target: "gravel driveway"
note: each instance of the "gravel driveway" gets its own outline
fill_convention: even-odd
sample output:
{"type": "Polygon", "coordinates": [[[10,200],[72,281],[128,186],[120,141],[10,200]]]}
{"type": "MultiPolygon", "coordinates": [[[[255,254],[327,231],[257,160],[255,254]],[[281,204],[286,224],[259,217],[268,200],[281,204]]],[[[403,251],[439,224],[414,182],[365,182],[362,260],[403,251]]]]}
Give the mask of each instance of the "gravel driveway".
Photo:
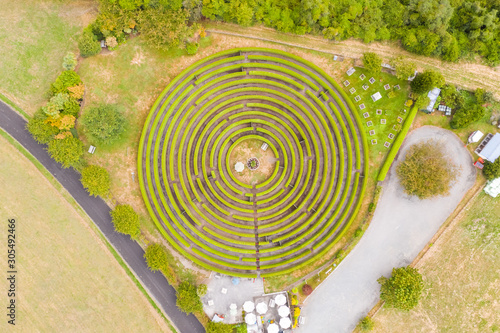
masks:
{"type": "Polygon", "coordinates": [[[460,139],[450,131],[430,126],[425,126],[413,131],[405,140],[397,160],[393,164],[388,177],[385,181],[380,199],[371,223],[360,242],[338,267],[309,298],[301,311],[306,320],[305,324],[293,331],[298,333],[351,332],[360,321],[378,301],[380,288],[376,280],[381,276],[390,276],[393,267],[407,266],[413,260],[438,230],[441,225],[454,210],[465,194],[475,182],[476,173],[471,156],[460,139]],[[395,174],[395,167],[404,156],[411,145],[428,139],[433,139],[444,142],[450,158],[461,168],[461,173],[451,190],[449,196],[423,200],[405,194],[395,174]]]}

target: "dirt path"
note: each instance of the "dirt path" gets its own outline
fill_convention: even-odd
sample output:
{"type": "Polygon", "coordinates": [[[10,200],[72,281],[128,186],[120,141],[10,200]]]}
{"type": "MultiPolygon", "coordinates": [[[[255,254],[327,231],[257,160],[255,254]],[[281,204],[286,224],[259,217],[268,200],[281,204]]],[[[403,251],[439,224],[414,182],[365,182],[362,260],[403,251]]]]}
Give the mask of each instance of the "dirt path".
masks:
{"type": "Polygon", "coordinates": [[[258,26],[242,28],[236,25],[210,21],[207,25],[207,31],[213,34],[221,34],[230,35],[241,38],[250,38],[320,52],[341,55],[347,58],[359,59],[365,51],[378,53],[386,63],[393,57],[403,55],[416,63],[420,71],[427,68],[440,70],[448,82],[472,90],[481,87],[493,93],[496,99],[500,99],[500,66],[493,68],[482,64],[463,61],[456,63],[445,62],[435,58],[422,56],[410,53],[402,49],[398,44],[393,42],[375,43],[366,44],[352,39],[339,42],[328,41],[322,38],[309,35],[300,36],[277,32],[273,29],[258,26]]]}
{"type": "Polygon", "coordinates": [[[441,225],[454,210],[468,190],[474,185],[476,174],[470,155],[459,138],[450,131],[430,126],[424,126],[414,131],[406,138],[398,159],[392,166],[390,175],[384,186],[382,194],[370,226],[357,246],[342,262],[339,266],[309,298],[301,313],[306,319],[306,323],[295,332],[351,332],[361,318],[365,316],[379,300],[379,285],[376,280],[382,275],[389,276],[393,267],[407,266],[414,259],[439,229],[441,225]],[[430,138],[445,142],[449,155],[453,162],[461,167],[461,175],[451,190],[449,196],[423,200],[406,195],[394,174],[394,169],[411,145],[430,138]]]}

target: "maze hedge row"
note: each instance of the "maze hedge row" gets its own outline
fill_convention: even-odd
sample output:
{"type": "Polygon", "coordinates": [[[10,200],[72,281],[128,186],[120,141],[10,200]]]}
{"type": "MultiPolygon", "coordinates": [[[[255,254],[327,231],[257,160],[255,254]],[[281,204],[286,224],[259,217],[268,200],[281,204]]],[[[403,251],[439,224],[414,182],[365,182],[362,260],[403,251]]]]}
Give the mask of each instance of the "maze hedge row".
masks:
{"type": "Polygon", "coordinates": [[[366,139],[353,105],[334,81],[318,67],[294,55],[271,49],[243,48],[220,52],[197,62],[185,70],[169,84],[154,104],[144,126],[139,148],[138,166],[141,191],[147,207],[158,228],[173,247],[185,256],[205,268],[237,276],[269,276],[287,273],[309,264],[325,254],[347,229],[357,214],[366,185],[367,163],[366,139]],[[233,176],[234,166],[229,164],[229,155],[237,144],[248,139],[259,139],[267,143],[276,157],[275,168],[270,178],[259,185],[247,185],[233,176]]]}

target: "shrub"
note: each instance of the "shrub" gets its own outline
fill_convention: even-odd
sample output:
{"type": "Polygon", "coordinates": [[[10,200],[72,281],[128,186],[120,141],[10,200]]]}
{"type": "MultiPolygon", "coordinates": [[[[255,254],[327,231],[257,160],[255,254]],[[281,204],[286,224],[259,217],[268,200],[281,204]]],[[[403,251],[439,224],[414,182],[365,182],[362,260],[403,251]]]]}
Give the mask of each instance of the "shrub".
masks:
{"type": "Polygon", "coordinates": [[[388,94],[388,98],[392,98],[396,97],[397,93],[394,91],[390,91],[388,94]]]}
{"type": "Polygon", "coordinates": [[[140,234],[140,224],[138,215],[130,205],[122,204],[117,206],[111,212],[112,221],[114,225],[116,231],[123,234],[130,235],[132,239],[137,239],[140,234]]]}
{"type": "Polygon", "coordinates": [[[451,128],[456,129],[465,127],[472,123],[477,121],[481,119],[485,114],[485,108],[479,105],[475,105],[471,106],[467,106],[463,107],[456,111],[450,123],[451,128]]]}
{"type": "Polygon", "coordinates": [[[362,58],[365,69],[367,69],[369,73],[373,75],[381,72],[381,68],[382,60],[376,53],[369,52],[365,52],[367,53],[364,53],[362,58]]]}
{"type": "Polygon", "coordinates": [[[358,323],[359,328],[363,331],[372,331],[374,327],[374,322],[371,318],[367,316],[360,320],[359,325],[358,323]]]}
{"type": "Polygon", "coordinates": [[[84,127],[84,132],[86,133],[90,140],[99,144],[110,144],[117,140],[124,130],[125,120],[124,118],[115,105],[101,105],[99,106],[90,108],[84,112],[81,120],[84,127]]]}
{"type": "Polygon", "coordinates": [[[62,164],[63,168],[68,168],[77,165],[80,159],[84,152],[83,143],[78,139],[72,136],[70,137],[66,137],[63,139],[57,140],[53,140],[49,142],[47,150],[53,159],[58,163],[62,164]]]}
{"type": "Polygon", "coordinates": [[[450,162],[450,158],[446,154],[446,148],[443,144],[433,140],[428,141],[411,146],[404,159],[397,167],[396,171],[399,179],[406,193],[410,195],[415,195],[421,199],[425,199],[436,196],[448,194],[452,183],[457,177],[458,171],[457,167],[450,162]]]}
{"type": "Polygon", "coordinates": [[[222,323],[221,322],[217,323],[210,321],[207,325],[206,332],[209,333],[233,333],[233,329],[234,325],[222,323]]]}
{"type": "Polygon", "coordinates": [[[197,288],[197,292],[198,296],[202,297],[206,295],[207,291],[207,285],[205,284],[200,284],[197,288]]]}
{"type": "Polygon", "coordinates": [[[69,130],[73,128],[74,128],[76,119],[74,116],[70,115],[63,115],[63,116],[59,118],[59,124],[57,127],[61,130],[69,130]]]}
{"type": "Polygon", "coordinates": [[[74,98],[70,98],[63,104],[63,108],[61,112],[62,114],[71,115],[75,117],[77,117],[80,110],[80,103],[74,98]]]}
{"type": "Polygon", "coordinates": [[[187,42],[186,45],[186,50],[189,55],[192,55],[196,54],[198,50],[199,44],[195,42],[187,42]]]}
{"type": "Polygon", "coordinates": [[[59,129],[51,125],[46,121],[47,117],[40,109],[35,114],[28,122],[26,125],[26,128],[37,142],[44,144],[48,144],[52,140],[53,140],[55,135],[59,134],[59,129]]]}
{"type": "Polygon", "coordinates": [[[378,279],[378,281],[381,285],[381,293],[380,298],[385,302],[385,306],[405,310],[409,310],[415,307],[419,302],[423,288],[423,280],[421,274],[414,268],[409,267],[393,268],[392,275],[389,279],[383,276],[378,279]]]}
{"type": "Polygon", "coordinates": [[[81,182],[84,187],[90,195],[95,196],[105,196],[109,193],[110,185],[110,179],[109,174],[106,169],[95,165],[89,165],[82,170],[81,177],[81,182]]]}
{"type": "Polygon", "coordinates": [[[452,108],[459,108],[463,105],[465,101],[463,95],[458,91],[457,90],[455,86],[450,84],[446,84],[441,88],[441,92],[440,97],[441,97],[443,102],[448,106],[452,108]]]}
{"type": "Polygon", "coordinates": [[[77,64],[77,59],[74,53],[69,51],[63,59],[63,63],[62,65],[65,70],[74,70],[77,64]]]}
{"type": "Polygon", "coordinates": [[[101,47],[100,43],[97,38],[93,33],[92,31],[88,29],[84,29],[84,30],[78,41],[78,46],[82,57],[89,57],[100,53],[101,51],[101,47]]]}
{"type": "Polygon", "coordinates": [[[117,37],[111,36],[110,37],[106,37],[106,46],[111,50],[117,47],[118,45],[116,38],[117,37]]]}
{"type": "Polygon", "coordinates": [[[177,299],[176,304],[179,309],[183,312],[189,314],[189,313],[202,311],[202,304],[198,295],[197,294],[197,290],[196,286],[188,282],[181,282],[178,287],[176,295],[177,295],[177,299]]]}
{"type": "Polygon", "coordinates": [[[494,163],[487,161],[485,161],[484,166],[482,170],[484,175],[486,179],[491,180],[500,177],[500,158],[497,158],[494,163]]]}
{"type": "Polygon", "coordinates": [[[60,113],[64,108],[64,104],[68,102],[69,98],[69,95],[64,93],[58,93],[50,99],[46,106],[42,107],[43,112],[49,117],[53,119],[56,119],[60,117],[60,113]]]}
{"type": "Polygon", "coordinates": [[[70,97],[71,97],[77,100],[81,100],[83,97],[85,89],[84,85],[80,83],[80,84],[77,85],[72,87],[68,87],[67,89],[69,92],[70,97]]]}
{"type": "Polygon", "coordinates": [[[360,237],[363,233],[363,231],[361,227],[360,227],[358,228],[357,228],[354,234],[355,239],[356,238],[360,237]]]}
{"type": "Polygon", "coordinates": [[[426,95],[425,94],[417,97],[417,98],[415,101],[414,105],[417,109],[421,109],[425,108],[429,105],[430,101],[430,98],[426,95]]]}
{"type": "Polygon", "coordinates": [[[76,86],[82,83],[80,76],[75,72],[70,70],[66,70],[61,73],[57,78],[55,82],[52,84],[51,89],[52,94],[55,95],[59,93],[68,94],[69,92],[68,88],[76,86]]]}
{"type": "Polygon", "coordinates": [[[313,288],[309,285],[308,284],[304,284],[302,288],[302,293],[307,296],[311,294],[313,292],[313,288]]]}

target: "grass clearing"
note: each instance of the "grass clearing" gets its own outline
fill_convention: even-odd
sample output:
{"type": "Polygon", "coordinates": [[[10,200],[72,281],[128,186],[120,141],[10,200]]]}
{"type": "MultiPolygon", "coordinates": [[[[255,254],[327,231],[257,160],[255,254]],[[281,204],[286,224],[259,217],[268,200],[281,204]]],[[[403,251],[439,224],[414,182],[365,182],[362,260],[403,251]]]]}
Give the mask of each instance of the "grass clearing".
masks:
{"type": "MultiPolygon", "coordinates": [[[[5,157],[0,161],[0,172],[1,198],[0,215],[5,219],[14,217],[17,222],[17,269],[19,273],[17,301],[17,324],[20,330],[25,332],[42,331],[112,331],[117,329],[148,332],[153,331],[170,332],[166,322],[140,292],[87,221],[83,220],[34,165],[23,156],[4,138],[0,138],[0,154],[5,157]]],[[[7,331],[7,324],[4,320],[1,325],[3,331],[7,331]]],[[[6,239],[6,228],[1,232],[6,239]]],[[[2,288],[7,289],[5,280],[2,288]]]]}
{"type": "Polygon", "coordinates": [[[374,332],[496,332],[500,330],[500,260],[500,201],[481,192],[475,199],[473,203],[458,223],[446,231],[427,253],[417,266],[424,278],[425,288],[421,302],[413,311],[405,312],[382,308],[375,317],[376,327],[374,332]]]}
{"type": "Polygon", "coordinates": [[[76,39],[77,35],[86,24],[94,17],[96,9],[96,2],[85,0],[73,1],[69,3],[58,1],[14,1],[0,0],[1,11],[0,30],[0,56],[2,63],[0,70],[0,92],[31,116],[36,110],[46,102],[50,85],[62,70],[62,59],[69,50],[78,54],[76,39]]]}

